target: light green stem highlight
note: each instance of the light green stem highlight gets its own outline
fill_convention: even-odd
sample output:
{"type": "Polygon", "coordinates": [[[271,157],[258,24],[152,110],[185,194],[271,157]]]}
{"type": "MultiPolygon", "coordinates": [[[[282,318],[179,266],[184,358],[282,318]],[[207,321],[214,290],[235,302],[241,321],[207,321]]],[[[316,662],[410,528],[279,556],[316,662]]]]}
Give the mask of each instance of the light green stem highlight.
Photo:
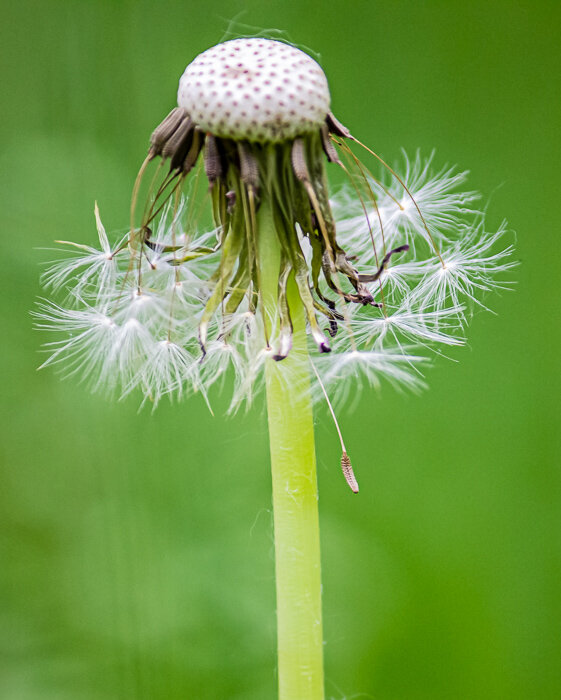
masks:
{"type": "MultiPolygon", "coordinates": [[[[293,279],[289,281],[288,298],[294,330],[293,348],[288,357],[280,362],[268,359],[266,369],[266,384],[272,475],[276,569],[279,700],[323,700],[323,640],[321,606],[321,583],[318,499],[312,406],[304,311],[293,279]]],[[[280,246],[268,202],[262,200],[258,215],[258,239],[261,270],[261,301],[269,319],[274,319],[277,306],[280,246]]]]}

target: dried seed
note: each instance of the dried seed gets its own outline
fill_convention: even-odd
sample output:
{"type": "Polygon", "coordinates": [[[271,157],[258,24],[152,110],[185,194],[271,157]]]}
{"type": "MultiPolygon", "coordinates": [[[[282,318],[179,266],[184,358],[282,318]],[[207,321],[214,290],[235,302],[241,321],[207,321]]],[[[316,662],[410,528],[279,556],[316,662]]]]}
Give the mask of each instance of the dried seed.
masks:
{"type": "Polygon", "coordinates": [[[354,493],[359,493],[359,487],[353,471],[350,459],[346,451],[344,451],[341,458],[341,467],[345,478],[349,486],[354,493]]]}

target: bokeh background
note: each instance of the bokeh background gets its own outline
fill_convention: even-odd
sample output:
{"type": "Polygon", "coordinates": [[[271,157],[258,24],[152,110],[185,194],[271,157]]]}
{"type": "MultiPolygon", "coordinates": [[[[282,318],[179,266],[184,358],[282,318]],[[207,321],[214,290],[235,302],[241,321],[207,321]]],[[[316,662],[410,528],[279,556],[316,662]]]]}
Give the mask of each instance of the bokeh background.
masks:
{"type": "Polygon", "coordinates": [[[173,105],[178,77],[194,55],[247,25],[286,30],[290,40],[318,51],[331,83],[334,109],[353,131],[391,161],[401,149],[435,151],[436,164],[457,163],[472,172],[470,185],[486,193],[491,226],[506,218],[517,235],[516,289],[488,300],[498,314],[476,313],[468,347],[453,352],[457,363],[438,358],[428,377],[431,389],[421,395],[365,394],[355,408],[339,416],[361,485],[360,496],[351,495],[340,474],[338,442],[325,409],[316,412],[323,563],[327,697],[387,700],[486,699],[550,700],[561,697],[561,494],[559,468],[559,269],[561,9],[558,2],[512,0],[292,1],[2,0],[0,31],[2,65],[0,153],[2,384],[1,446],[0,697],[10,700],[274,699],[276,693],[274,572],[266,417],[260,401],[247,415],[224,419],[225,402],[215,396],[215,418],[200,400],[138,413],[135,399],[113,405],[49,371],[36,372],[42,336],[33,330],[29,311],[40,292],[38,277],[56,238],[94,242],[93,201],[97,198],[108,229],[126,228],[131,187],[151,130],[173,105]]]}

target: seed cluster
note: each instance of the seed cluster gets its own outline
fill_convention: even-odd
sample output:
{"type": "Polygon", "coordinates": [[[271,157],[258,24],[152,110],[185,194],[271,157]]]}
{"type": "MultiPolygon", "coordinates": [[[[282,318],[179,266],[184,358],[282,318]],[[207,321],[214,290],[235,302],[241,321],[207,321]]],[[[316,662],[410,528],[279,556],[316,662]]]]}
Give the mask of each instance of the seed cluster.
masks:
{"type": "MultiPolygon", "coordinates": [[[[69,257],[54,264],[44,275],[44,284],[65,294],[65,303],[43,302],[36,313],[39,327],[63,335],[47,344],[50,354],[44,365],[60,365],[70,374],[80,373],[93,387],[126,394],[138,388],[149,402],[197,391],[207,398],[210,387],[226,376],[234,377],[232,409],[251,399],[263,384],[264,366],[292,355],[294,310],[306,317],[313,372],[313,399],[353,400],[361,383],[377,387],[381,378],[418,389],[428,347],[441,354],[442,348],[463,344],[470,307],[491,289],[505,285],[495,277],[512,269],[512,246],[502,244],[506,226],[489,232],[473,191],[459,191],[466,174],[447,168],[433,172],[431,159],[404,160],[400,176],[369,148],[363,147],[384,166],[385,174],[372,175],[351,149],[363,145],[329,112],[329,93],[323,70],[306,53],[280,42],[261,39],[238,39],[209,49],[188,66],[179,84],[179,104],[152,133],[149,150],[134,184],[129,234],[111,246],[96,207],[99,247],[68,243],[69,257]],[[216,229],[197,234],[197,180],[205,171],[216,229]],[[330,197],[325,162],[344,168],[352,186],[330,197]],[[278,246],[278,273],[267,266],[263,239],[264,230],[274,229],[278,246]],[[154,159],[161,159],[150,181],[141,220],[135,219],[136,202],[144,175],[154,159]],[[183,185],[195,169],[190,198],[182,199],[183,185]],[[264,305],[264,289],[273,297],[276,283],[277,297],[264,305]]],[[[352,490],[359,490],[343,444],[342,470],[352,490]]],[[[289,383],[291,360],[279,365],[289,383]]]]}
{"type": "Polygon", "coordinates": [[[243,139],[255,142],[277,142],[314,131],[323,124],[329,111],[330,97],[326,77],[318,63],[301,50],[278,41],[255,38],[232,40],[213,47],[199,55],[186,69],[179,83],[178,104],[187,110],[193,121],[203,130],[224,138],[243,139]]]}

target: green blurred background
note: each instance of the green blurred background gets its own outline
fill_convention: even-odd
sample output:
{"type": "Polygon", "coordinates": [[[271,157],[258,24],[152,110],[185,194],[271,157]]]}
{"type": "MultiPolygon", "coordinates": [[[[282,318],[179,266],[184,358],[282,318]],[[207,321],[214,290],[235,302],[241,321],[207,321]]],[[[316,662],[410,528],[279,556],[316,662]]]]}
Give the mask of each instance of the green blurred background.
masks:
{"type": "Polygon", "coordinates": [[[490,224],[496,227],[505,216],[517,234],[517,288],[489,301],[498,314],[475,314],[468,347],[453,353],[459,364],[438,359],[424,395],[368,394],[340,419],[362,488],[353,498],[339,473],[337,440],[325,409],[317,412],[317,425],[323,565],[327,697],[335,699],[551,699],[561,697],[561,494],[559,470],[559,224],[561,16],[560,2],[427,0],[330,2],[38,0],[2,1],[0,48],[3,66],[0,155],[3,336],[0,619],[0,697],[9,700],[273,699],[276,693],[274,571],[266,426],[263,404],[230,420],[221,416],[226,403],[217,398],[214,418],[200,400],[138,413],[135,399],[113,405],[49,371],[36,372],[42,335],[33,331],[29,312],[39,291],[38,276],[55,238],[94,242],[93,200],[97,198],[108,229],[126,228],[131,187],[151,130],[173,105],[178,77],[194,55],[222,39],[232,18],[256,27],[285,29],[292,41],[317,50],[331,83],[334,109],[353,131],[391,161],[405,149],[436,150],[436,163],[453,162],[471,170],[471,185],[488,195],[490,224]]]}

